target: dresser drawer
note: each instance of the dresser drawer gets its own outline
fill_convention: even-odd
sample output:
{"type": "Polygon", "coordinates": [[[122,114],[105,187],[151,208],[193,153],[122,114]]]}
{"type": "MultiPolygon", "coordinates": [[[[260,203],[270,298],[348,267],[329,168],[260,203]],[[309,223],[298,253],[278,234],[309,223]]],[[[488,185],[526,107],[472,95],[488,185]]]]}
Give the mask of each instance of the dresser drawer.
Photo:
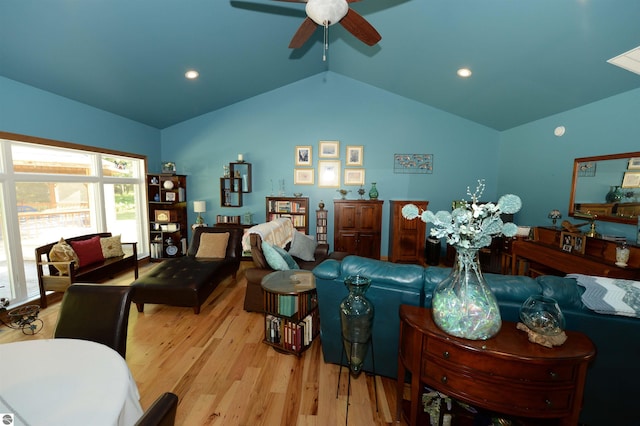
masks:
{"type": "Polygon", "coordinates": [[[519,382],[544,382],[559,385],[565,383],[570,384],[574,382],[577,373],[575,363],[571,362],[564,362],[558,359],[541,358],[536,362],[530,359],[520,359],[514,356],[506,355],[499,359],[495,353],[491,354],[480,350],[473,350],[462,347],[450,342],[433,339],[428,339],[423,356],[423,363],[428,363],[430,358],[444,365],[449,365],[453,369],[466,368],[475,372],[505,378],[519,382]]]}
{"type": "Polygon", "coordinates": [[[534,415],[539,417],[543,413],[549,417],[566,415],[571,409],[572,403],[573,387],[554,387],[543,384],[519,383],[496,376],[475,376],[467,371],[452,369],[450,365],[442,365],[436,362],[431,362],[424,366],[422,380],[427,384],[451,396],[462,399],[472,404],[476,404],[500,412],[504,412],[527,417],[534,415]]]}

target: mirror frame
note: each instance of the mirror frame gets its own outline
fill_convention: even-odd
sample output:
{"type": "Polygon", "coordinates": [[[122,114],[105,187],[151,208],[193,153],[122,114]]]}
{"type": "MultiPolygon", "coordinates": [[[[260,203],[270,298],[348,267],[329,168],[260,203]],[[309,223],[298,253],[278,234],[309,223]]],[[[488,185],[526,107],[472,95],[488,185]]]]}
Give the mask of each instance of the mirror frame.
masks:
{"type": "MultiPolygon", "coordinates": [[[[570,217],[575,217],[575,196],[578,173],[578,165],[581,163],[595,161],[612,160],[636,157],[640,157],[640,152],[629,152],[631,153],[626,153],[607,155],[587,157],[578,158],[574,159],[572,183],[570,196],[568,213],[570,217]]],[[[615,216],[596,216],[596,220],[628,224],[634,225],[637,224],[637,218],[626,218],[615,216]]]]}

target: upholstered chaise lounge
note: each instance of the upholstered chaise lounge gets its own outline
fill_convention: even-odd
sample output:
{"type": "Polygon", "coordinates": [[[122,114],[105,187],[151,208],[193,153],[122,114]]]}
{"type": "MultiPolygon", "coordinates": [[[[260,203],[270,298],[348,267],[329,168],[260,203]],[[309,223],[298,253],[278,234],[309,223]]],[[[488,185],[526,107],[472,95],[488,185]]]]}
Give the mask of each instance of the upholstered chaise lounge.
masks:
{"type": "Polygon", "coordinates": [[[186,256],[165,260],[148,273],[132,283],[133,292],[132,301],[136,303],[139,312],[143,312],[145,303],[162,304],[176,306],[193,307],[195,315],[199,313],[201,306],[218,285],[225,279],[231,275],[235,279],[240,264],[242,253],[241,241],[243,230],[239,228],[228,228],[200,227],[195,230],[192,242],[186,256]],[[228,234],[228,241],[223,235],[228,234]]]}

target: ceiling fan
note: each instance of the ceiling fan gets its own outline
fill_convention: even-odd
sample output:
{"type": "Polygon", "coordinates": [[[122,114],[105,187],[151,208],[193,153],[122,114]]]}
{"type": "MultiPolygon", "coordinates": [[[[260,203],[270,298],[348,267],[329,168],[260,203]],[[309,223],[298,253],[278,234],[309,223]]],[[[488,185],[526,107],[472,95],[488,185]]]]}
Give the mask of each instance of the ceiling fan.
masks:
{"type": "Polygon", "coordinates": [[[366,19],[349,7],[349,3],[356,2],[360,0],[275,0],[285,2],[306,3],[305,9],[307,16],[298,29],[291,40],[289,47],[294,49],[302,47],[311,36],[318,26],[323,26],[325,34],[325,50],[327,49],[328,43],[328,27],[339,22],[347,31],[366,44],[372,46],[382,39],[377,31],[366,19]]]}

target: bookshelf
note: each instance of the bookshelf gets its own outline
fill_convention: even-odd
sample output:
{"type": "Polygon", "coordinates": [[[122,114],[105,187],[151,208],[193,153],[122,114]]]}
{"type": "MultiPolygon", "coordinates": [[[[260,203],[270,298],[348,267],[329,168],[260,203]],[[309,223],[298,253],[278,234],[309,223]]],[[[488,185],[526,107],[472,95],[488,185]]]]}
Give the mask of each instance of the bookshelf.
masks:
{"type": "Polygon", "coordinates": [[[309,201],[308,197],[266,197],[266,220],[271,221],[278,218],[285,217],[290,218],[295,228],[299,231],[305,234],[309,235],[309,201]]]}
{"type": "Polygon", "coordinates": [[[186,255],[187,249],[187,202],[186,195],[187,177],[183,175],[157,174],[147,174],[147,192],[150,252],[150,261],[157,261],[168,258],[186,255]]]}
{"type": "Polygon", "coordinates": [[[293,270],[276,271],[265,276],[262,281],[262,287],[264,291],[265,336],[264,342],[281,352],[299,355],[310,346],[319,333],[319,316],[314,275],[309,271],[293,270]]]}
{"type": "Polygon", "coordinates": [[[327,231],[328,211],[322,208],[316,210],[316,239],[319,244],[327,244],[327,231]]]}

